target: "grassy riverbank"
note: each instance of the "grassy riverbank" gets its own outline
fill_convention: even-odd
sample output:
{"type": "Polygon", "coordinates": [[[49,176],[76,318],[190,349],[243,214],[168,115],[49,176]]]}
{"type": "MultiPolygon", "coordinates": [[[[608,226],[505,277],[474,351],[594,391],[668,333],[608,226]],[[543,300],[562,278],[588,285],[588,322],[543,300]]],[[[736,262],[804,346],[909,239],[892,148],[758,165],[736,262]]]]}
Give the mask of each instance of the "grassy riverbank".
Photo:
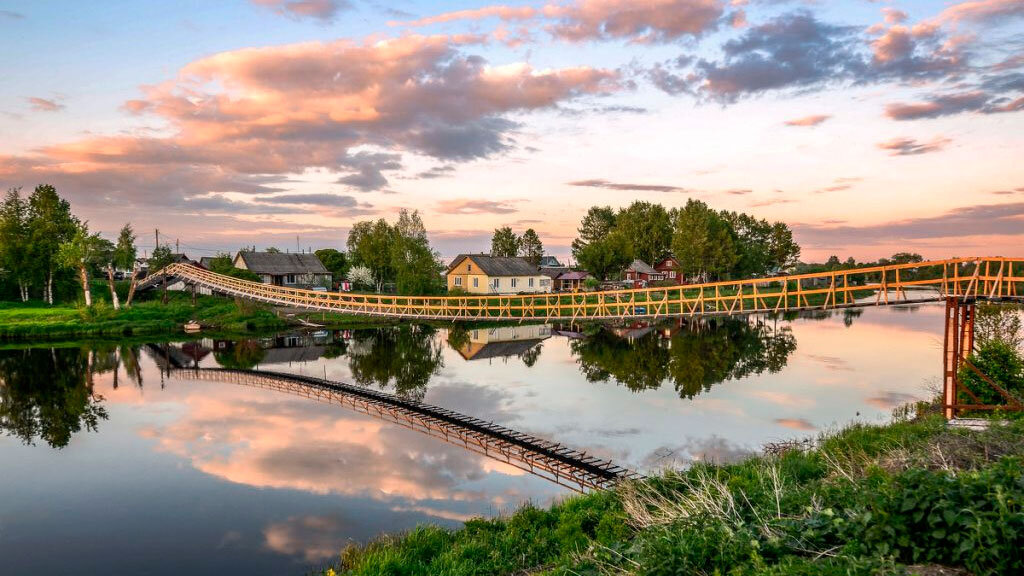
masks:
{"type": "Polygon", "coordinates": [[[112,338],[136,335],[181,335],[185,323],[195,320],[201,323],[206,331],[232,334],[283,329],[300,325],[298,318],[333,328],[366,326],[369,322],[380,323],[371,318],[334,314],[305,313],[289,316],[276,311],[269,306],[217,296],[198,296],[194,306],[190,294],[179,292],[168,292],[168,304],[162,303],[158,292],[143,295],[131,308],[113,309],[105,285],[97,285],[94,291],[97,300],[91,308],[72,303],[49,306],[41,302],[18,303],[0,302],[0,341],[50,341],[80,338],[112,338]]]}
{"type": "Polygon", "coordinates": [[[343,551],[339,563],[325,573],[366,575],[627,574],[658,575],[843,575],[870,574],[973,575],[1022,573],[1024,569],[1024,422],[1019,420],[981,432],[947,428],[941,416],[933,415],[914,420],[904,420],[885,426],[855,425],[821,439],[813,449],[794,448],[728,465],[703,464],[621,487],[615,491],[571,498],[548,509],[527,506],[508,516],[491,520],[471,520],[457,532],[430,526],[343,551]]]}

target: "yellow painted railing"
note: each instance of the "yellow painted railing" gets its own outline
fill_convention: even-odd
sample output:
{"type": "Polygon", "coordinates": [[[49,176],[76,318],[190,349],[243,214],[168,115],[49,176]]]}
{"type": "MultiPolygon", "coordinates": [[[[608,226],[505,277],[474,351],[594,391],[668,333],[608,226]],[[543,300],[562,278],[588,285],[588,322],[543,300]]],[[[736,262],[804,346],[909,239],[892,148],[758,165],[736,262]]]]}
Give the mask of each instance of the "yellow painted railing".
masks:
{"type": "Polygon", "coordinates": [[[511,319],[563,320],[614,319],[666,316],[721,315],[902,304],[940,300],[948,296],[981,299],[1024,299],[1024,258],[985,257],[952,259],[848,270],[665,287],[592,292],[513,295],[400,296],[315,291],[253,282],[221,275],[191,264],[174,264],[146,279],[149,286],[159,281],[160,272],[219,293],[284,306],[350,314],[417,319],[437,319],[469,321],[511,319]]]}

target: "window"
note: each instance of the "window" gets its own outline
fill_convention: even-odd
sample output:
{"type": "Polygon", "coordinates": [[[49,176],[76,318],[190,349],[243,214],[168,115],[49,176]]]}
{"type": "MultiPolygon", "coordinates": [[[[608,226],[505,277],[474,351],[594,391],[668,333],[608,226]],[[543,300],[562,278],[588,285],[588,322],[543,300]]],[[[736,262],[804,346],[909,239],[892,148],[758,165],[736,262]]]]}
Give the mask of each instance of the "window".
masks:
{"type": "Polygon", "coordinates": [[[511,281],[511,286],[512,288],[516,288],[517,286],[517,278],[512,278],[511,281]]]}
{"type": "Polygon", "coordinates": [[[469,263],[467,265],[467,270],[468,272],[472,272],[472,265],[473,264],[469,263]]]}
{"type": "Polygon", "coordinates": [[[286,283],[291,284],[295,284],[296,282],[296,275],[294,274],[288,274],[286,277],[286,283]]]}
{"type": "Polygon", "coordinates": [[[479,278],[475,277],[474,276],[472,284],[474,288],[478,288],[479,286],[479,278]]]}
{"type": "Polygon", "coordinates": [[[528,287],[533,288],[534,286],[534,277],[533,279],[532,277],[528,279],[528,287]]]}
{"type": "Polygon", "coordinates": [[[456,276],[454,280],[454,285],[457,286],[462,286],[463,282],[462,283],[463,278],[460,276],[456,276]]]}
{"type": "Polygon", "coordinates": [[[668,277],[673,279],[676,278],[676,272],[674,271],[669,271],[668,274],[670,276],[668,277]]]}
{"type": "Polygon", "coordinates": [[[500,287],[500,278],[494,278],[492,281],[492,286],[495,290],[496,289],[500,287]]]}
{"type": "Polygon", "coordinates": [[[545,287],[550,285],[551,280],[545,278],[540,280],[540,286],[545,287]]]}

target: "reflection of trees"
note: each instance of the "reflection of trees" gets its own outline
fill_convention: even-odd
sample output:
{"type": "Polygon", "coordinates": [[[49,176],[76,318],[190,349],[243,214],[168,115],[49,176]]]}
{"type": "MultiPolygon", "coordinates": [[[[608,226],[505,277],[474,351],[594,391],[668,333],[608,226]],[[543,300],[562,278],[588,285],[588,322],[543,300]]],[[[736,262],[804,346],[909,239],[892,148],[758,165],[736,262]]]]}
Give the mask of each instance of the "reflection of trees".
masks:
{"type": "Polygon", "coordinates": [[[421,400],[426,391],[426,387],[431,377],[438,373],[443,364],[441,346],[434,337],[435,329],[420,325],[413,326],[403,325],[376,329],[356,331],[348,351],[349,363],[354,379],[363,386],[376,385],[382,388],[393,387],[396,394],[421,400]]]}
{"type": "MultiPolygon", "coordinates": [[[[0,350],[0,429],[32,445],[37,437],[55,448],[62,448],[68,444],[73,434],[85,429],[95,431],[99,420],[108,418],[105,408],[99,405],[103,398],[92,394],[89,369],[91,361],[95,360],[88,351],[77,348],[60,349],[0,350]]],[[[107,360],[105,353],[103,363],[107,360]]]]}
{"type": "Polygon", "coordinates": [[[534,366],[539,358],[544,343],[539,343],[521,354],[520,357],[524,363],[528,368],[534,366]]]}
{"type": "Polygon", "coordinates": [[[656,334],[652,333],[631,342],[614,334],[609,330],[603,328],[582,339],[572,340],[570,344],[573,355],[577,356],[581,370],[589,382],[602,382],[612,378],[634,391],[659,388],[667,375],[667,369],[669,361],[669,350],[663,346],[656,334]]]}
{"type": "Polygon", "coordinates": [[[735,319],[716,319],[696,327],[685,327],[668,337],[655,330],[631,341],[617,336],[609,330],[603,328],[585,338],[571,341],[571,349],[588,381],[597,382],[612,378],[634,391],[659,388],[666,379],[671,380],[680,397],[691,398],[718,383],[765,372],[777,372],[785,366],[788,357],[797,347],[789,327],[778,329],[762,322],[752,323],[735,319]]]}
{"type": "Polygon", "coordinates": [[[217,363],[222,367],[230,369],[251,369],[258,365],[264,358],[266,353],[261,343],[257,340],[241,340],[236,342],[227,350],[219,351],[215,352],[214,356],[217,363]]]}

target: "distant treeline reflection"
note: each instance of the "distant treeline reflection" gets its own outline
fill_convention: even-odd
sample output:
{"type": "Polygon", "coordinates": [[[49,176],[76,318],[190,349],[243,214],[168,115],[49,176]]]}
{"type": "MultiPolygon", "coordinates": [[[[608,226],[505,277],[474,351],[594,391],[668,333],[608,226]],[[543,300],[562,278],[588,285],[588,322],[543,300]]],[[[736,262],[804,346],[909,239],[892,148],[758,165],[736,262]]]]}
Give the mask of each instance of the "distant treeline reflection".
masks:
{"type": "Polygon", "coordinates": [[[788,326],[778,326],[773,320],[720,318],[691,323],[683,321],[652,326],[620,327],[593,326],[586,330],[585,337],[571,340],[571,352],[578,360],[581,370],[589,382],[605,382],[612,379],[634,391],[660,388],[666,380],[671,381],[681,398],[692,398],[719,383],[765,372],[778,372],[786,365],[788,357],[796,348],[796,340],[788,326]]]}

